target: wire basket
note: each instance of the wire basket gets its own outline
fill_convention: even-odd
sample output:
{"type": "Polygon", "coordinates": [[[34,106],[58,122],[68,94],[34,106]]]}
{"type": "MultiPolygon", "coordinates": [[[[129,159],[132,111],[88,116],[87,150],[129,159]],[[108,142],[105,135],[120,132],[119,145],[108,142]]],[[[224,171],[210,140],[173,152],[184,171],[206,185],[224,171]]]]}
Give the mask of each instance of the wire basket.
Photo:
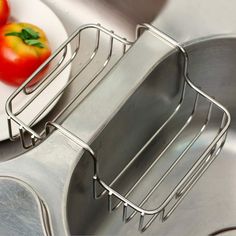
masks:
{"type": "Polygon", "coordinates": [[[10,140],[14,141],[20,137],[22,144],[25,149],[31,148],[33,146],[39,141],[45,139],[45,130],[36,131],[33,127],[47,112],[51,105],[53,107],[60,97],[71,84],[78,81],[86,80],[82,87],[55,116],[51,121],[56,121],[61,118],[66,111],[75,103],[78,98],[82,97],[86,91],[99,77],[103,78],[106,73],[112,68],[126,52],[132,43],[125,39],[117,35],[112,31],[106,29],[99,24],[89,24],[81,27],[68,38],[53,54],[48,60],[44,63],[9,97],[6,103],[6,112],[8,116],[8,127],[10,140]],[[55,94],[52,98],[47,101],[37,112],[31,115],[31,119],[26,121],[24,118],[24,112],[29,111],[37,99],[45,100],[46,94],[42,94],[47,90],[48,94],[52,90],[59,76],[70,67],[72,63],[77,63],[78,68],[69,78],[68,82],[63,85],[55,94]],[[90,51],[86,55],[80,56],[80,53],[83,49],[81,45],[83,41],[87,41],[88,37],[82,40],[83,34],[89,34],[93,42],[87,42],[86,47],[89,43],[89,48],[84,48],[84,51],[90,51]],[[46,69],[48,70],[42,80],[33,87],[28,86],[33,79],[46,69]],[[22,94],[27,97],[26,101],[23,105],[19,106],[14,105],[22,94]],[[72,54],[68,57],[71,44],[75,46],[72,54]],[[107,51],[107,54],[101,56],[101,52],[107,51]],[[104,50],[104,44],[106,48],[104,50]]]}
{"type": "MultiPolygon", "coordinates": [[[[126,52],[126,48],[132,43],[120,37],[98,25],[88,25],[80,28],[56,51],[54,55],[19,88],[8,100],[6,106],[6,110],[8,117],[9,132],[11,140],[17,139],[12,134],[12,121],[18,125],[20,136],[23,146],[27,148],[34,145],[39,140],[41,140],[49,134],[52,130],[56,129],[66,137],[74,142],[85,150],[92,158],[94,163],[93,184],[93,191],[95,200],[107,196],[108,200],[108,210],[111,212],[123,206],[123,211],[122,218],[124,222],[129,222],[135,215],[139,214],[139,229],[142,233],[149,227],[158,216],[163,221],[167,220],[190,190],[217,157],[222,149],[224,145],[231,119],[230,115],[226,108],[193,84],[189,78],[188,73],[188,67],[189,61],[187,52],[180,44],[170,37],[154,27],[148,24],[142,24],[137,27],[137,39],[144,29],[149,32],[159,39],[163,40],[171,46],[179,50],[184,60],[183,73],[184,81],[179,102],[174,111],[131,160],[123,170],[116,176],[112,182],[108,184],[103,181],[99,172],[99,162],[93,149],[82,140],[71,132],[55,122],[57,120],[50,121],[45,124],[45,130],[40,134],[36,133],[30,126],[23,123],[18,117],[19,111],[13,113],[12,104],[13,99],[22,91],[27,94],[32,92],[27,90],[27,85],[59,52],[63,51],[70,41],[79,35],[84,30],[88,28],[93,28],[108,35],[112,41],[117,39],[123,46],[122,55],[126,52]],[[184,124],[172,138],[160,153],[142,175],[124,195],[122,195],[112,187],[129,169],[132,164],[150,145],[155,138],[159,135],[176,116],[181,109],[185,101],[186,90],[191,90],[195,95],[195,97],[192,109],[184,124]],[[173,161],[161,177],[157,179],[154,185],[150,187],[149,191],[145,192],[145,196],[139,203],[129,200],[129,196],[137,189],[139,185],[163,156],[164,156],[184,131],[191,123],[198,111],[198,105],[199,99],[203,99],[208,105],[208,109],[206,113],[201,127],[193,136],[184,149],[173,161]],[[163,184],[164,180],[173,172],[178,164],[187,154],[198,140],[200,136],[204,134],[211,118],[213,109],[221,114],[221,121],[215,135],[212,139],[209,146],[205,148],[189,169],[184,171],[184,176],[170,191],[165,194],[165,197],[161,204],[154,206],[150,209],[146,209],[143,205],[148,201],[155,191],[159,190],[163,184]],[[25,131],[31,136],[31,143],[29,146],[25,146],[25,131]]],[[[33,91],[41,91],[47,84],[47,77],[33,91]]],[[[102,70],[106,66],[109,56],[101,69],[102,70]]],[[[69,106],[76,100],[74,99],[67,105],[69,106]]],[[[74,57],[72,57],[68,63],[72,62],[74,57]]],[[[76,98],[82,94],[78,92],[76,98]]],[[[99,36],[98,41],[97,47],[99,45],[99,36]]],[[[87,62],[84,67],[88,66],[87,62]]],[[[72,55],[76,55],[77,51],[72,55]]],[[[109,55],[113,52],[111,50],[109,55]]],[[[64,112],[63,109],[60,114],[64,112]]]]}

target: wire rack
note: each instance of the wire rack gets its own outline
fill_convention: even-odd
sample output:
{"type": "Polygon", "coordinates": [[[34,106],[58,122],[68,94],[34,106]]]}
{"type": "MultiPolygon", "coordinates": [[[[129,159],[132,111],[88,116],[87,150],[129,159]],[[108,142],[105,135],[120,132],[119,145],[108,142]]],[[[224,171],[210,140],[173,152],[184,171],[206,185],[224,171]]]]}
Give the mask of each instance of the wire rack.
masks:
{"type": "MultiPolygon", "coordinates": [[[[12,137],[11,126],[11,121],[19,125],[20,138],[25,147],[24,132],[28,132],[31,136],[31,145],[35,145],[35,139],[39,140],[48,135],[51,131],[56,129],[66,137],[74,142],[85,150],[92,157],[94,165],[93,184],[93,191],[95,200],[107,196],[108,200],[108,210],[111,212],[121,207],[123,208],[122,220],[127,223],[137,215],[139,216],[138,230],[144,232],[159,215],[162,222],[166,221],[175,210],[187,194],[220,153],[224,145],[231,119],[230,115],[226,108],[193,84],[190,80],[188,74],[188,67],[189,61],[187,52],[180,44],[170,37],[154,27],[148,24],[142,24],[137,27],[137,39],[144,29],[151,33],[157,38],[163,40],[171,46],[179,50],[184,60],[183,71],[184,81],[179,102],[174,111],[131,160],[123,170],[109,184],[103,181],[99,172],[99,162],[93,149],[77,136],[54,121],[47,122],[45,128],[43,136],[36,133],[27,125],[17,118],[17,113],[12,113],[12,101],[19,92],[23,91],[27,93],[26,86],[40,70],[40,69],[19,88],[9,99],[6,105],[6,109],[8,116],[9,131],[12,141],[17,137],[12,137]],[[134,161],[143,153],[148,149],[153,140],[161,133],[176,116],[181,109],[186,99],[186,90],[191,90],[195,95],[195,97],[192,109],[184,124],[167,144],[161,152],[128,191],[123,195],[116,191],[113,187],[123,175],[127,172],[134,161]],[[158,162],[166,153],[190,124],[197,112],[199,99],[204,100],[208,105],[208,109],[205,115],[202,125],[180,154],[178,154],[169,167],[161,177],[157,179],[154,185],[146,192],[144,197],[139,203],[129,200],[129,196],[134,192],[149,173],[158,162]],[[160,188],[164,181],[175,169],[178,163],[182,160],[195,144],[201,135],[205,133],[212,115],[213,109],[220,113],[221,117],[221,121],[216,134],[208,145],[185,173],[183,177],[165,196],[164,200],[157,206],[147,209],[144,206],[156,190],[160,188]]],[[[131,45],[131,43],[98,25],[89,25],[79,29],[72,37],[76,37],[84,28],[91,27],[97,29],[98,32],[103,31],[111,37],[121,42],[124,47],[123,54],[125,53],[127,45],[131,45]]],[[[59,48],[55,54],[64,49],[71,39],[71,38],[59,48]]],[[[40,68],[42,69],[51,59],[40,68]]]]}
{"type": "Polygon", "coordinates": [[[39,69],[34,72],[8,99],[6,103],[6,112],[8,116],[8,127],[10,140],[14,141],[20,137],[21,143],[25,149],[31,148],[33,146],[39,141],[45,139],[45,130],[41,130],[37,132],[32,128],[37,121],[47,112],[48,108],[56,103],[64,91],[77,80],[81,80],[81,78],[86,77],[86,81],[80,90],[60,111],[53,119],[54,123],[65,113],[99,76],[104,77],[104,72],[108,73],[109,69],[116,64],[121,57],[125,54],[132,43],[125,39],[117,35],[112,31],[106,29],[99,24],[88,24],[81,27],[68,38],[39,69]],[[68,82],[63,85],[47,103],[33,115],[31,121],[25,121],[23,117],[25,112],[32,106],[33,106],[35,101],[41,101],[48,95],[42,93],[47,89],[50,93],[50,91],[60,75],[64,76],[63,72],[69,68],[73,63],[77,63],[78,69],[72,76],[71,74],[68,82]],[[87,55],[80,56],[80,54],[82,41],[87,41],[88,38],[93,38],[93,42],[86,42],[89,47],[84,49],[91,52],[87,55]],[[36,86],[32,87],[28,86],[30,82],[41,73],[48,70],[46,74],[36,86]],[[27,97],[26,101],[23,105],[19,106],[14,105],[22,94],[27,97]],[[74,50],[70,56],[68,52],[70,49],[71,45],[74,45],[74,50]],[[107,52],[108,53],[101,58],[100,53],[102,50],[107,52]],[[80,40],[86,33],[91,36],[80,40]],[[86,56],[86,61],[79,60],[86,56]],[[105,43],[106,47],[104,50],[104,45],[105,43]],[[99,57],[100,61],[96,58],[99,57]]]}

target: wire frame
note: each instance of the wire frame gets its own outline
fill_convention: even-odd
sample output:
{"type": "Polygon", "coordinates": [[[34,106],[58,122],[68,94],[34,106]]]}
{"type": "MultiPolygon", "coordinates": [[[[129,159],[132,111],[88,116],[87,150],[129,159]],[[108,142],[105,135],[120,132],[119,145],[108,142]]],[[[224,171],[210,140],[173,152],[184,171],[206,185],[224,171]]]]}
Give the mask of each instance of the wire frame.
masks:
{"type": "MultiPolygon", "coordinates": [[[[93,184],[94,199],[98,199],[102,197],[107,197],[108,203],[108,211],[111,212],[121,207],[123,208],[122,219],[126,223],[133,219],[135,215],[139,215],[139,221],[138,230],[143,233],[154,221],[158,216],[163,223],[170,217],[184,198],[220,153],[226,141],[227,133],[231,120],[230,114],[226,108],[193,84],[189,78],[188,71],[189,59],[186,50],[176,41],[164,33],[149,24],[142,24],[137,27],[137,38],[144,29],[151,33],[157,38],[162,40],[171,46],[179,50],[184,60],[183,73],[184,81],[179,102],[172,114],[169,117],[153,135],[115,178],[111,183],[105,183],[102,179],[99,170],[99,162],[93,149],[82,140],[71,132],[60,125],[53,121],[45,123],[45,135],[47,135],[54,129],[56,129],[67,138],[74,142],[88,152],[94,163],[93,184]],[[186,99],[186,90],[191,90],[195,95],[192,109],[185,122],[160,153],[142,175],[127,192],[125,195],[122,195],[113,188],[115,184],[128,170],[134,161],[149,147],[151,143],[167,126],[177,115],[181,110],[186,99]],[[182,151],[171,164],[164,174],[156,182],[145,195],[141,202],[138,204],[128,199],[129,197],[158,162],[177,140],[190,124],[198,111],[198,107],[199,99],[203,99],[208,104],[208,108],[206,112],[200,128],[182,151]],[[170,192],[166,193],[165,198],[158,206],[153,206],[152,209],[146,209],[144,206],[156,190],[162,185],[164,181],[175,169],[177,165],[186,155],[201,136],[205,133],[213,114],[212,111],[214,109],[221,113],[221,121],[215,135],[208,146],[202,150],[200,154],[192,165],[190,169],[186,170],[181,180],[172,188],[170,192]]],[[[34,145],[36,139],[41,139],[43,138],[34,132],[31,128],[20,121],[12,111],[11,103],[14,98],[21,91],[32,92],[25,90],[26,86],[30,81],[34,77],[30,77],[9,99],[6,108],[9,118],[9,130],[11,130],[11,120],[20,125],[20,134],[22,139],[25,130],[31,134],[32,142],[34,145]]],[[[80,28],[72,37],[76,37],[82,30],[88,27],[93,27],[108,34],[113,38],[124,44],[124,48],[132,43],[130,43],[111,32],[106,30],[100,26],[94,25],[88,25],[80,28]]],[[[70,40],[68,40],[57,50],[56,54],[65,49],[70,40]]],[[[34,75],[34,76],[52,59],[51,57],[34,75]]],[[[12,140],[15,138],[10,135],[12,140]]]]}
{"type": "Polygon", "coordinates": [[[57,101],[65,90],[90,66],[93,62],[96,63],[95,59],[98,54],[105,34],[108,48],[107,54],[99,66],[94,72],[89,81],[83,87],[69,102],[52,120],[54,122],[60,118],[74,103],[83,93],[112,63],[113,67],[117,62],[126,52],[133,43],[117,35],[113,32],[103,27],[99,24],[87,24],[79,28],[55,51],[51,57],[47,60],[8,98],[5,109],[8,117],[8,127],[10,140],[14,141],[20,136],[22,146],[26,149],[35,145],[37,141],[43,140],[45,138],[45,134],[44,130],[38,134],[32,127],[47,110],[51,106],[57,101]],[[45,104],[43,108],[38,110],[29,123],[23,122],[25,121],[19,117],[35,100],[39,98],[44,90],[50,86],[53,81],[57,79],[58,76],[72,64],[79,55],[81,43],[81,34],[93,30],[95,35],[94,44],[92,51],[88,58],[74,75],[70,77],[67,83],[45,104]],[[33,87],[29,87],[30,82],[49,66],[54,63],[54,65],[46,75],[42,79],[42,80],[33,87]],[[13,103],[22,93],[31,97],[19,108],[15,109],[13,103]],[[115,45],[114,47],[115,42],[120,44],[120,57],[114,62],[113,57],[115,45]],[[66,58],[70,45],[72,41],[76,41],[76,47],[72,54],[68,59],[66,58]],[[14,135],[13,128],[13,124],[18,126],[19,134],[14,135]],[[27,137],[30,137],[31,143],[27,142],[27,137]]]}

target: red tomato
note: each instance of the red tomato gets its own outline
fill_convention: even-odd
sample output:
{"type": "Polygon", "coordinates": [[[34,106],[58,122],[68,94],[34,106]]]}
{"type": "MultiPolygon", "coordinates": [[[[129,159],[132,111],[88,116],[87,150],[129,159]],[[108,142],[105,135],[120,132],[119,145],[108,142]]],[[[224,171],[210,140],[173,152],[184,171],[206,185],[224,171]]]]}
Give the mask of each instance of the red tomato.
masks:
{"type": "Polygon", "coordinates": [[[6,24],[7,21],[9,17],[10,11],[9,5],[7,0],[0,0],[0,25],[2,25],[6,24]]]}
{"type": "MultiPolygon", "coordinates": [[[[50,56],[51,52],[48,41],[45,34],[41,29],[34,25],[27,23],[10,23],[5,25],[0,28],[0,80],[10,85],[19,86],[50,56]]],[[[36,83],[43,76],[41,75],[36,78],[29,84],[30,86],[36,83]]]]}

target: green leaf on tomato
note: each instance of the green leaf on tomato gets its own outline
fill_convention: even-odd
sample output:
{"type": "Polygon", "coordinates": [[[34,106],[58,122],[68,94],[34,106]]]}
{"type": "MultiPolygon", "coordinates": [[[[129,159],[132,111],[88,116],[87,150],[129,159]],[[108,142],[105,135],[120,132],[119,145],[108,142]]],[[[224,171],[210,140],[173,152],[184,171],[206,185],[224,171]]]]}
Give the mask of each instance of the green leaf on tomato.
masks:
{"type": "Polygon", "coordinates": [[[40,48],[44,48],[44,45],[37,39],[41,38],[39,37],[39,33],[30,28],[24,28],[20,31],[22,32],[10,32],[5,34],[5,36],[15,36],[21,38],[24,43],[28,45],[33,46],[40,48]]]}
{"type": "Polygon", "coordinates": [[[24,42],[29,45],[31,46],[35,46],[40,48],[44,48],[44,46],[39,40],[35,39],[26,39],[24,42]]]}

